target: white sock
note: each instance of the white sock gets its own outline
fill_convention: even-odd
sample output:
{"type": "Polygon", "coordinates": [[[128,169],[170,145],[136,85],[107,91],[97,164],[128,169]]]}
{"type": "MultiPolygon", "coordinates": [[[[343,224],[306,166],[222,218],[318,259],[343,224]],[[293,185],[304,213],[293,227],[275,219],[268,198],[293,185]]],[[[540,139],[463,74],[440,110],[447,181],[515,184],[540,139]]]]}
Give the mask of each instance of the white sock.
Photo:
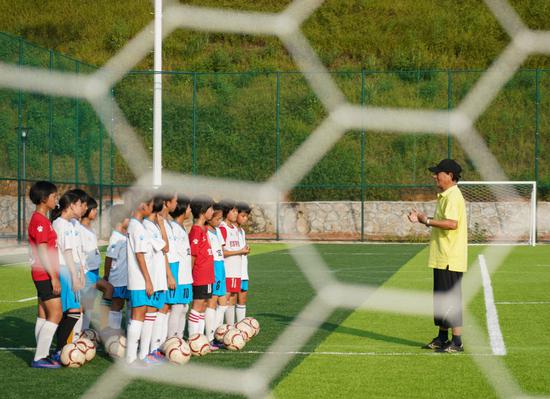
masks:
{"type": "Polygon", "coordinates": [[[167,312],[165,316],[162,333],[162,342],[164,343],[166,340],[168,336],[168,325],[171,312],[167,312]]]}
{"type": "Polygon", "coordinates": [[[189,312],[188,323],[188,335],[190,336],[194,334],[199,332],[200,322],[200,317],[201,313],[193,309],[189,312]]]}
{"type": "Polygon", "coordinates": [[[131,320],[131,309],[132,311],[131,302],[129,301],[127,301],[126,308],[126,320],[127,328],[131,320]]]}
{"type": "Polygon", "coordinates": [[[225,319],[227,324],[230,325],[234,325],[235,323],[235,306],[233,305],[228,305],[225,314],[225,319]]]}
{"type": "Polygon", "coordinates": [[[137,355],[142,329],[144,322],[136,320],[131,320],[128,326],[127,337],[126,359],[127,363],[131,363],[137,359],[137,355]]]}
{"type": "Polygon", "coordinates": [[[207,307],[205,314],[205,334],[209,342],[213,340],[214,338],[214,334],[216,327],[217,329],[216,318],[216,309],[208,308],[207,307]]]}
{"type": "Polygon", "coordinates": [[[226,305],[218,305],[217,309],[216,310],[216,328],[224,323],[224,318],[227,307],[226,305]]]}
{"type": "Polygon", "coordinates": [[[246,316],[246,305],[236,305],[236,321],[237,323],[244,319],[246,316]]]}
{"type": "Polygon", "coordinates": [[[112,329],[119,330],[121,329],[122,317],[122,312],[120,311],[109,311],[108,322],[108,327],[112,329]]]}
{"type": "Polygon", "coordinates": [[[48,356],[50,348],[53,338],[58,326],[58,324],[45,320],[42,327],[39,332],[37,340],[37,345],[34,359],[35,361],[39,360],[48,356]]]}
{"type": "Polygon", "coordinates": [[[150,345],[150,352],[152,352],[159,349],[161,345],[164,341],[163,337],[164,328],[165,324],[166,314],[159,312],[158,311],[156,319],[153,325],[153,327],[150,345]]]}
{"type": "Polygon", "coordinates": [[[205,333],[205,313],[200,313],[199,331],[198,331],[199,333],[204,335],[205,333]]]}
{"type": "Polygon", "coordinates": [[[90,325],[92,317],[92,311],[90,310],[85,310],[82,318],[81,329],[82,330],[86,330],[90,328],[90,325]]]}
{"type": "Polygon", "coordinates": [[[167,336],[170,337],[174,336],[177,337],[182,338],[183,331],[179,330],[180,324],[180,320],[182,316],[183,310],[184,305],[178,304],[173,304],[171,310],[170,314],[169,312],[167,331],[167,336]]]}
{"type": "Polygon", "coordinates": [[[76,342],[80,337],[83,330],[83,318],[81,313],[80,316],[73,328],[73,341],[71,342],[76,342]]]}
{"type": "Polygon", "coordinates": [[[187,317],[187,313],[189,308],[189,305],[185,304],[186,305],[181,305],[183,306],[183,310],[181,316],[179,320],[179,324],[178,331],[180,331],[182,335],[182,338],[181,336],[182,339],[185,332],[185,329],[187,317]]]}
{"type": "Polygon", "coordinates": [[[37,317],[35,327],[35,339],[37,343],[38,341],[38,337],[41,329],[46,321],[46,319],[37,317]]]}
{"type": "Polygon", "coordinates": [[[149,313],[146,313],[144,323],[143,321],[143,326],[141,330],[139,352],[139,358],[144,359],[149,353],[152,337],[153,327],[157,316],[157,312],[153,312],[149,313]]]}

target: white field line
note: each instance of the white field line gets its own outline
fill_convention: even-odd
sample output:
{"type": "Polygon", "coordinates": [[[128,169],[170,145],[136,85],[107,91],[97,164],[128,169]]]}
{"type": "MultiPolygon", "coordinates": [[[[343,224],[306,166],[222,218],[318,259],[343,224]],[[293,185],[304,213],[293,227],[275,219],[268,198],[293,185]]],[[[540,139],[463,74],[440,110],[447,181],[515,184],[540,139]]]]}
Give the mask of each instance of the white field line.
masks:
{"type": "Polygon", "coordinates": [[[18,300],[0,300],[0,303],[19,303],[31,301],[37,299],[37,297],[35,296],[31,297],[25,298],[18,300]]]}
{"type": "MultiPolygon", "coordinates": [[[[343,356],[341,357],[350,356],[366,357],[373,356],[393,356],[398,357],[403,356],[446,356],[446,354],[442,354],[431,351],[419,352],[343,352],[323,351],[319,352],[301,351],[276,352],[270,351],[257,351],[253,350],[247,351],[226,351],[224,350],[211,353],[210,355],[219,355],[223,354],[230,355],[236,354],[245,355],[267,354],[270,355],[286,355],[317,356],[343,356]]],[[[34,351],[36,347],[0,347],[0,351],[34,351]]],[[[494,354],[488,353],[468,353],[466,352],[461,355],[474,356],[494,356],[494,354]]],[[[100,347],[97,351],[103,351],[100,347]]],[[[454,354],[458,356],[462,354],[454,354]]]]}
{"type": "Polygon", "coordinates": [[[494,304],[501,305],[546,305],[550,304],[550,301],[498,301],[494,304]]]}
{"type": "Polygon", "coordinates": [[[490,276],[488,271],[484,255],[482,254],[478,257],[483,286],[486,311],[487,328],[488,328],[490,342],[493,354],[502,356],[506,354],[506,349],[499,323],[498,316],[494,300],[493,290],[492,288],[490,276]]]}

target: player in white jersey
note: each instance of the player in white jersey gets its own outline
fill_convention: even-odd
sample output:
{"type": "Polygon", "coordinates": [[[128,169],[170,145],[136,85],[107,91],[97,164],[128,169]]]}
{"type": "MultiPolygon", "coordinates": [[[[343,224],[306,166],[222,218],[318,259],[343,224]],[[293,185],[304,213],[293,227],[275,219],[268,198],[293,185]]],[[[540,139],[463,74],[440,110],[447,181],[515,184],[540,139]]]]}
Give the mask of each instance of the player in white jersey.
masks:
{"type": "MultiPolygon", "coordinates": [[[[111,208],[110,215],[110,220],[113,230],[110,237],[105,259],[104,277],[113,287],[112,302],[109,313],[108,320],[108,325],[110,329],[117,331],[122,329],[122,312],[125,302],[129,301],[129,294],[127,289],[128,281],[127,246],[127,232],[129,221],[128,212],[123,205],[115,205],[111,208]]],[[[127,317],[128,322],[131,317],[127,317]]]]}
{"type": "MultiPolygon", "coordinates": [[[[175,277],[177,281],[176,295],[177,301],[172,306],[169,319],[168,330],[168,337],[176,336],[183,339],[188,308],[192,300],[192,285],[193,281],[192,274],[192,265],[191,252],[188,235],[183,225],[185,220],[189,219],[191,215],[190,198],[180,194],[177,199],[177,203],[175,209],[170,214],[172,218],[171,225],[174,237],[174,248],[178,264],[178,273],[175,277]]],[[[169,249],[172,250],[172,244],[169,249]]]]}
{"type": "Polygon", "coordinates": [[[214,333],[218,326],[222,324],[225,312],[227,308],[226,287],[226,280],[223,250],[225,243],[219,227],[223,217],[223,207],[221,203],[213,204],[213,216],[208,222],[208,235],[210,242],[214,260],[214,273],[215,279],[212,291],[212,296],[208,301],[205,316],[205,331],[212,350],[216,350],[220,348],[222,344],[214,340],[214,333]]]}
{"type": "MultiPolygon", "coordinates": [[[[146,315],[144,328],[148,328],[147,324],[152,323],[152,333],[148,353],[160,361],[164,360],[164,356],[159,349],[165,339],[167,332],[164,328],[168,326],[165,322],[167,316],[166,299],[166,292],[168,288],[168,279],[170,279],[170,285],[175,288],[175,281],[173,277],[166,258],[166,254],[169,249],[169,244],[164,219],[162,215],[165,207],[165,197],[162,195],[156,195],[153,199],[153,207],[151,215],[143,220],[143,224],[152,236],[154,242],[159,244],[154,246],[153,257],[152,259],[154,271],[152,278],[154,288],[153,301],[152,305],[158,310],[155,312],[150,312],[146,315]]],[[[145,356],[145,342],[141,342],[140,355],[145,356]]]]}
{"type": "Polygon", "coordinates": [[[75,233],[73,225],[69,220],[74,217],[80,217],[81,202],[78,196],[70,192],[65,192],[59,200],[57,207],[52,210],[50,214],[52,225],[57,235],[57,244],[60,267],[61,299],[62,303],[63,317],[57,329],[57,345],[56,352],[53,357],[58,362],[60,358],[60,352],[64,345],[72,340],[70,337],[75,325],[81,318],[80,289],[84,286],[84,277],[83,270],[78,270],[74,261],[75,233]]]}
{"type": "Polygon", "coordinates": [[[106,280],[99,277],[99,270],[101,262],[101,257],[97,243],[97,236],[92,226],[92,222],[96,219],[98,211],[98,204],[96,200],[89,196],[86,211],[82,216],[80,226],[80,236],[82,247],[82,253],[84,257],[84,266],[86,281],[86,286],[82,293],[82,304],[84,311],[82,330],[88,329],[90,324],[97,290],[102,292],[102,299],[100,305],[100,312],[99,327],[101,332],[107,327],[108,317],[112,300],[113,286],[106,280]]]}
{"type": "Polygon", "coordinates": [[[243,227],[247,224],[249,215],[251,211],[250,206],[246,203],[240,201],[237,205],[238,214],[237,218],[237,222],[239,234],[240,247],[245,251],[241,258],[241,267],[242,271],[241,284],[241,289],[238,295],[236,309],[236,322],[238,323],[246,317],[246,309],[247,297],[249,286],[248,263],[248,254],[250,249],[246,242],[246,235],[243,227]]]}
{"type": "Polygon", "coordinates": [[[235,306],[237,302],[237,296],[241,289],[242,267],[242,255],[248,253],[247,250],[242,248],[239,238],[239,232],[237,224],[237,219],[238,213],[235,202],[230,200],[222,200],[220,202],[222,209],[224,220],[220,225],[220,230],[225,243],[223,252],[224,258],[224,263],[226,275],[227,307],[225,314],[225,320],[227,324],[235,324],[235,306]]]}
{"type": "Polygon", "coordinates": [[[162,245],[153,239],[152,235],[143,225],[143,220],[151,215],[153,208],[153,199],[144,193],[133,193],[133,199],[136,203],[134,209],[133,216],[130,220],[128,227],[127,258],[128,266],[128,288],[132,308],[131,321],[128,327],[127,340],[126,361],[131,364],[138,358],[138,346],[140,346],[140,358],[149,363],[156,363],[160,362],[153,356],[148,356],[154,319],[146,325],[145,321],[148,314],[156,315],[154,282],[155,267],[153,261],[154,251],[161,251],[164,246],[164,241],[162,245]]]}

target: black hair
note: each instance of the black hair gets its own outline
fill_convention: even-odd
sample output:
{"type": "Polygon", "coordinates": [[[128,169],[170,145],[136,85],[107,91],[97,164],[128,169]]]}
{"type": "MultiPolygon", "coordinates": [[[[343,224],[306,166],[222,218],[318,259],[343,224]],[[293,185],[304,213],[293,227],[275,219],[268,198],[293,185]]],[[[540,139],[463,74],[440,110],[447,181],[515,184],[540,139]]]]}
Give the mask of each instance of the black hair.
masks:
{"type": "Polygon", "coordinates": [[[230,199],[223,199],[219,201],[217,205],[219,205],[222,211],[223,218],[225,219],[230,211],[234,208],[236,208],[236,202],[230,199]]]}
{"type": "Polygon", "coordinates": [[[84,203],[88,204],[88,203],[91,198],[85,191],[81,189],[76,188],[68,191],[70,192],[77,195],[81,202],[84,203]]]}
{"type": "Polygon", "coordinates": [[[187,209],[190,204],[190,200],[187,196],[180,194],[178,194],[177,203],[176,207],[173,212],[170,212],[170,215],[175,219],[185,213],[187,209]]]}
{"type": "Polygon", "coordinates": [[[48,181],[36,181],[31,187],[29,193],[29,197],[33,204],[38,205],[47,200],[47,199],[52,193],[56,193],[57,189],[56,185],[48,181]]]}
{"type": "Polygon", "coordinates": [[[98,208],[98,204],[96,200],[94,198],[90,197],[89,196],[87,203],[87,208],[86,212],[82,216],[82,218],[88,218],[92,210],[98,208]]]}
{"type": "Polygon", "coordinates": [[[250,214],[251,210],[251,208],[248,203],[244,202],[238,202],[236,205],[236,207],[239,213],[245,213],[250,214]]]}
{"type": "Polygon", "coordinates": [[[192,214],[195,219],[199,218],[201,214],[204,214],[212,205],[213,207],[214,202],[211,197],[205,195],[203,196],[198,196],[193,198],[190,203],[192,214]]]}
{"type": "Polygon", "coordinates": [[[62,212],[68,208],[72,204],[77,203],[80,199],[78,195],[71,190],[64,193],[60,198],[57,205],[50,213],[50,219],[52,222],[60,216],[61,216],[62,212]]]}
{"type": "Polygon", "coordinates": [[[152,212],[155,213],[161,212],[163,208],[166,200],[164,195],[155,195],[153,198],[153,207],[152,212]]]}

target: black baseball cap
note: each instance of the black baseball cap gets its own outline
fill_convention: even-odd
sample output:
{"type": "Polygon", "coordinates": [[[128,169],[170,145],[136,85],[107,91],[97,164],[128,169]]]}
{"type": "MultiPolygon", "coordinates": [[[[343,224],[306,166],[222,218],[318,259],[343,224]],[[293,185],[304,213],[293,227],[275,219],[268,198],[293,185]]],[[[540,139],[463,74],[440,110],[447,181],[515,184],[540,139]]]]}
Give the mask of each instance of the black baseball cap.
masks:
{"type": "Polygon", "coordinates": [[[456,178],[460,178],[460,174],[462,170],[461,166],[454,160],[452,159],[444,159],[435,166],[427,168],[430,169],[428,170],[434,173],[445,172],[447,173],[452,172],[453,174],[456,178]]]}

